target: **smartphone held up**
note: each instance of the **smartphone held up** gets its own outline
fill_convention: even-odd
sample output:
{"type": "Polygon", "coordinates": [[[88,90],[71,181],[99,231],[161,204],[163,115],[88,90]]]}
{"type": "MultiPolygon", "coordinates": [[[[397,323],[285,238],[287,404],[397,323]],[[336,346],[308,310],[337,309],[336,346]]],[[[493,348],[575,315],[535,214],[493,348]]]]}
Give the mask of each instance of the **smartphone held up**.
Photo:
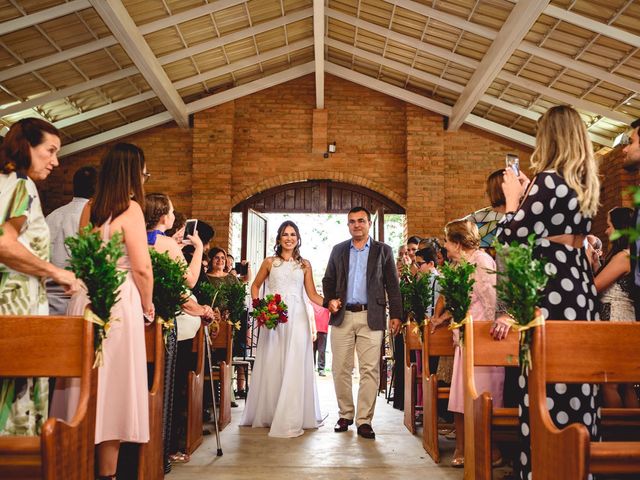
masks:
{"type": "Polygon", "coordinates": [[[186,244],[191,244],[191,242],[188,238],[189,236],[193,236],[195,233],[197,229],[197,224],[198,220],[196,219],[188,219],[185,224],[184,232],[183,237],[183,243],[186,244]]]}
{"type": "Polygon", "coordinates": [[[511,168],[518,177],[520,175],[519,162],[519,158],[517,155],[508,153],[506,156],[506,168],[511,168]]]}

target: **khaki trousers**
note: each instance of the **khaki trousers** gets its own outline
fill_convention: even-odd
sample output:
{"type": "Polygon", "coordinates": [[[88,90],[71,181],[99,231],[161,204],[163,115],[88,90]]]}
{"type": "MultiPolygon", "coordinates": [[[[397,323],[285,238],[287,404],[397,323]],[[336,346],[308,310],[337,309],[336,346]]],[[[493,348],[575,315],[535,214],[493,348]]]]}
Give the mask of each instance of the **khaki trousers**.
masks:
{"type": "Polygon", "coordinates": [[[346,311],[341,326],[331,326],[332,371],[340,417],[351,420],[355,418],[356,425],[371,424],[378,392],[380,371],[380,354],[381,344],[384,332],[371,330],[367,323],[367,312],[352,312],[346,311]],[[357,403],[357,415],[354,406],[352,387],[352,372],[354,365],[354,349],[358,358],[360,378],[357,403]]]}

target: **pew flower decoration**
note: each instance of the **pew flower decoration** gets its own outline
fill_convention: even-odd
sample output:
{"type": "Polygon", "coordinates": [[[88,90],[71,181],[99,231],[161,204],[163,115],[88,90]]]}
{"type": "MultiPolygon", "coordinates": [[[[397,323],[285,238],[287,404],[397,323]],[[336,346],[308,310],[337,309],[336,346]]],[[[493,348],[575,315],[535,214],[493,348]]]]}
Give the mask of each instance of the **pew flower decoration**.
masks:
{"type": "Polygon", "coordinates": [[[187,267],[186,263],[173,260],[167,253],[160,253],[153,249],[149,249],[154,277],[153,298],[153,302],[156,314],[156,321],[162,325],[164,341],[166,346],[169,336],[175,328],[175,318],[181,311],[181,307],[188,299],[190,293],[185,280],[185,275],[187,267]]]}
{"type": "Polygon", "coordinates": [[[469,322],[470,315],[469,311],[473,286],[475,282],[473,275],[476,269],[476,265],[463,260],[456,264],[449,262],[442,265],[438,279],[440,287],[440,294],[444,296],[445,300],[445,309],[451,314],[452,320],[449,326],[450,330],[459,330],[459,343],[463,346],[464,325],[469,322]]]}
{"type": "Polygon", "coordinates": [[[531,354],[530,350],[531,338],[531,329],[544,323],[544,319],[537,307],[541,299],[550,275],[545,268],[546,262],[541,259],[533,259],[533,250],[535,235],[531,233],[526,244],[512,242],[510,246],[501,245],[497,240],[494,244],[496,249],[497,263],[501,268],[497,272],[497,279],[496,288],[498,301],[502,308],[511,318],[510,328],[520,333],[520,345],[519,354],[522,371],[526,373],[531,367],[531,354]]]}
{"type": "Polygon", "coordinates": [[[222,282],[216,287],[212,287],[211,304],[213,308],[219,308],[224,319],[232,326],[234,330],[240,330],[243,316],[246,320],[245,301],[247,293],[246,284],[241,282],[226,283],[222,282]]]}
{"type": "Polygon", "coordinates": [[[405,316],[405,327],[410,328],[412,326],[412,331],[418,334],[422,342],[423,327],[427,325],[428,319],[427,314],[432,304],[433,299],[432,284],[432,275],[419,272],[412,274],[408,268],[404,268],[400,278],[400,288],[403,304],[403,308],[405,316]]]}
{"type": "Polygon", "coordinates": [[[280,294],[270,294],[262,299],[255,298],[252,303],[253,307],[251,315],[257,322],[260,327],[264,326],[269,329],[275,329],[279,324],[288,322],[288,307],[282,300],[280,294]]]}
{"type": "Polygon", "coordinates": [[[74,272],[76,276],[84,282],[90,303],[86,308],[84,314],[85,319],[95,324],[94,331],[95,360],[92,368],[103,366],[103,341],[107,338],[112,322],[119,320],[110,317],[112,308],[119,300],[119,288],[125,280],[126,272],[117,268],[117,260],[123,256],[123,239],[121,233],[114,233],[108,242],[103,241],[100,231],[93,231],[93,226],[90,224],[83,228],[78,236],[66,238],[65,243],[70,250],[69,269],[74,272]]]}

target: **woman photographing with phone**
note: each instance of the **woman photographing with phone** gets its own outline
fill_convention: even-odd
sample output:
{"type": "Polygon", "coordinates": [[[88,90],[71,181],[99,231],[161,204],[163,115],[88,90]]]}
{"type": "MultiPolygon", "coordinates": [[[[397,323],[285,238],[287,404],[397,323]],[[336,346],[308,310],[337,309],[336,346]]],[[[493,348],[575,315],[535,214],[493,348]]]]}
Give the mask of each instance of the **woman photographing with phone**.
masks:
{"type": "MultiPolygon", "coordinates": [[[[590,138],[579,114],[571,107],[559,106],[548,110],[538,121],[535,149],[531,157],[531,166],[535,176],[528,189],[521,173],[519,178],[511,168],[505,168],[503,186],[506,202],[506,214],[499,226],[497,237],[503,244],[526,243],[529,235],[535,235],[534,257],[544,260],[550,277],[539,305],[545,320],[598,320],[596,290],[584,246],[585,237],[591,230],[592,219],[597,211],[600,190],[596,163],[590,138]]],[[[587,384],[548,384],[547,394],[551,417],[560,429],[571,423],[584,423],[593,439],[598,438],[599,412],[598,386],[587,384]]],[[[531,468],[528,403],[527,398],[527,376],[523,373],[518,380],[521,442],[520,466],[516,465],[516,477],[525,480],[530,476],[531,468]]],[[[510,328],[502,315],[497,320],[493,330],[495,338],[502,338],[510,328]]]]}

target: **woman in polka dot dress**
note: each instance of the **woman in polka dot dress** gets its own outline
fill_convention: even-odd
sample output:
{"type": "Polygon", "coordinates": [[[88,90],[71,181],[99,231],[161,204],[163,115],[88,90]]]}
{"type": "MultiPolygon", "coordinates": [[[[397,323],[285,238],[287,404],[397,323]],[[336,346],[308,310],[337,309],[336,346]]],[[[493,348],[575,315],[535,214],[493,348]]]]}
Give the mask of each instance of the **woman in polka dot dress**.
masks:
{"type": "MultiPolygon", "coordinates": [[[[596,292],[592,274],[583,245],[584,239],[591,229],[591,220],[597,210],[599,195],[599,183],[592,145],[585,127],[578,113],[570,107],[560,106],[551,108],[539,119],[536,146],[531,158],[531,167],[536,176],[527,188],[523,173],[518,178],[511,168],[505,170],[503,188],[505,193],[507,214],[501,222],[498,237],[502,243],[525,242],[532,232],[536,237],[534,257],[545,259],[547,272],[553,275],[549,280],[540,307],[546,320],[597,320],[596,292]]],[[[547,403],[553,421],[560,429],[570,423],[584,423],[595,440],[597,436],[600,414],[597,386],[588,384],[548,384],[547,389],[547,403]]],[[[531,468],[527,376],[521,374],[518,380],[521,448],[520,464],[516,466],[516,478],[527,480],[532,479],[531,468]]]]}

